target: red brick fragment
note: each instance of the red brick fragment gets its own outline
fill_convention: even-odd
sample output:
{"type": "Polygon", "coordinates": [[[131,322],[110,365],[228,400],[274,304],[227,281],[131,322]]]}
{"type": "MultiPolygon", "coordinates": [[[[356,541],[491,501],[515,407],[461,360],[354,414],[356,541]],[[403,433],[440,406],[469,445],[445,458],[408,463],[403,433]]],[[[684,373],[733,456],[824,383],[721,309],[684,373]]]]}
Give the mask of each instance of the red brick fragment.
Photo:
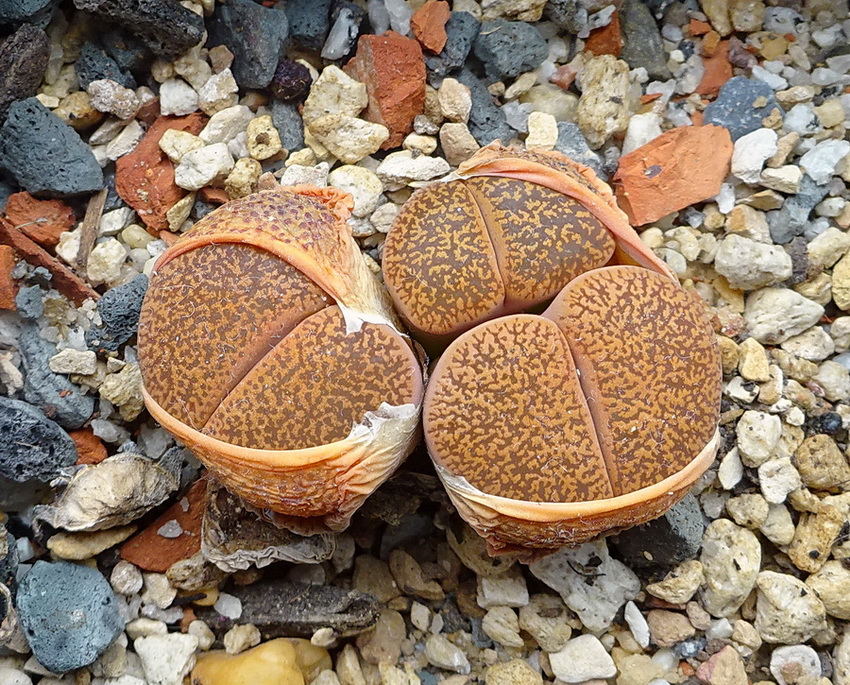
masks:
{"type": "Polygon", "coordinates": [[[199,191],[200,199],[207,203],[219,205],[223,204],[229,201],[229,196],[224,188],[218,188],[210,186],[206,186],[199,191]]]}
{"type": "Polygon", "coordinates": [[[108,456],[106,448],[100,438],[95,435],[90,427],[69,432],[69,435],[76,445],[78,454],[77,464],[95,464],[101,462],[108,456]]]}
{"type": "Polygon", "coordinates": [[[152,126],[160,115],[160,97],[154,97],[142,104],[135,117],[149,127],[152,126]]]}
{"type": "Polygon", "coordinates": [[[438,54],[443,50],[447,39],[445,26],[450,16],[449,4],[443,0],[428,0],[421,8],[415,12],[411,19],[411,28],[414,35],[423,47],[432,52],[438,54]]]}
{"type": "Polygon", "coordinates": [[[696,676],[700,681],[709,685],[744,685],[749,682],[742,658],[732,645],[728,645],[711,656],[708,661],[701,664],[696,672],[696,676]]]}
{"type": "Polygon", "coordinates": [[[690,20],[689,27],[691,35],[695,36],[704,35],[713,29],[709,23],[697,20],[692,18],[690,20]]]}
{"type": "Polygon", "coordinates": [[[18,256],[36,267],[41,266],[47,269],[53,276],[51,285],[70,300],[79,306],[86,299],[91,298],[96,300],[100,298],[100,294],[43,248],[15,228],[4,218],[0,216],[0,244],[7,245],[13,247],[18,256]]]}
{"type": "Polygon", "coordinates": [[[200,479],[191,486],[184,496],[167,509],[143,530],[123,544],[120,549],[120,557],[147,571],[164,573],[172,564],[192,556],[200,550],[201,528],[207,483],[205,479],[200,479]],[[163,537],[158,531],[169,521],[176,521],[182,530],[179,536],[172,538],[163,537]],[[185,500],[189,505],[184,509],[185,500]]]}
{"type": "Polygon", "coordinates": [[[557,68],[550,78],[550,82],[556,85],[565,91],[568,91],[574,82],[578,72],[574,67],[569,64],[565,64],[557,68]]]}
{"type": "Polygon", "coordinates": [[[707,126],[684,126],[670,130],[621,158],[614,180],[617,199],[633,225],[644,225],[697,202],[713,197],[719,192],[721,184],[729,172],[733,145],[728,130],[723,127],[711,125],[707,126]]]}
{"type": "Polygon", "coordinates": [[[703,58],[703,63],[705,70],[704,74],[695,92],[704,96],[716,96],[720,89],[733,75],[732,66],[728,59],[729,49],[729,41],[724,40],[718,43],[713,55],[703,58]]]}
{"type": "Polygon", "coordinates": [[[161,117],[156,120],[133,151],[116,160],[116,190],[119,196],[136,211],[153,235],[168,227],[166,212],[178,201],[186,195],[187,191],[177,186],[174,181],[174,165],[159,148],[159,140],[167,129],[176,129],[198,135],[208,119],[201,113],[195,113],[185,117],[161,117]]]}
{"type": "Polygon", "coordinates": [[[369,99],[369,103],[363,118],[384,125],[389,129],[389,137],[382,146],[382,150],[399,147],[406,135],[413,131],[413,119],[424,111],[426,70],[420,45],[416,40],[402,36],[395,32],[389,31],[382,35],[362,35],[359,40],[355,58],[346,70],[351,76],[366,85],[369,99]]]}
{"type": "Polygon", "coordinates": [[[15,252],[13,248],[7,245],[0,245],[0,309],[5,310],[15,310],[15,298],[17,293],[18,287],[12,276],[16,261],[15,252]]]}
{"type": "Polygon", "coordinates": [[[585,43],[585,50],[597,56],[607,54],[617,57],[620,55],[623,45],[618,11],[615,10],[608,25],[599,28],[591,32],[585,43]]]}
{"type": "Polygon", "coordinates": [[[34,197],[26,192],[20,192],[12,195],[8,198],[6,209],[6,218],[11,224],[37,243],[45,247],[54,247],[58,244],[60,235],[74,225],[76,218],[72,209],[59,199],[41,200],[34,197]]]}

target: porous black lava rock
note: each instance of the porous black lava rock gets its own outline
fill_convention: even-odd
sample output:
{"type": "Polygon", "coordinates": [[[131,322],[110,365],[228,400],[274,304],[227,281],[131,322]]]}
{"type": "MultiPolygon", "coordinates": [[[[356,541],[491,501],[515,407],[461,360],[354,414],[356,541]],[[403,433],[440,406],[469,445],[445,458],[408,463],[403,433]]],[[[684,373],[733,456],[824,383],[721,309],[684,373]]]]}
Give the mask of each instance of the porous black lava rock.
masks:
{"type": "Polygon", "coordinates": [[[282,7],[268,8],[249,0],[231,0],[225,4],[219,4],[208,27],[209,35],[207,46],[224,45],[230,49],[234,56],[232,72],[240,88],[266,88],[272,80],[275,70],[287,47],[288,33],[287,16],[282,7]]]}
{"type": "Polygon", "coordinates": [[[445,26],[447,38],[444,48],[438,55],[426,55],[425,60],[428,73],[438,77],[442,77],[463,67],[479,33],[481,22],[468,12],[452,12],[445,26]]]}
{"type": "Polygon", "coordinates": [[[507,144],[513,136],[512,130],[507,123],[505,115],[500,107],[495,104],[492,96],[483,82],[468,69],[463,69],[457,77],[458,81],[470,88],[472,104],[468,124],[470,132],[478,143],[483,146],[498,139],[507,144]]]}
{"type": "Polygon", "coordinates": [[[305,98],[313,81],[308,68],[305,65],[285,57],[278,65],[269,87],[274,96],[283,101],[297,101],[305,98]]]}
{"type": "Polygon", "coordinates": [[[276,100],[271,103],[271,114],[273,123],[279,134],[283,148],[291,153],[305,147],[302,119],[295,104],[276,100]]]}
{"type": "Polygon", "coordinates": [[[664,48],[661,35],[656,22],[647,6],[639,0],[627,0],[620,9],[619,17],[623,41],[623,46],[620,58],[627,62],[631,68],[644,67],[651,78],[666,80],[670,78],[670,74],[667,64],[667,54],[664,48]]]}
{"type": "Polygon", "coordinates": [[[102,20],[117,24],[130,34],[142,40],[154,54],[170,61],[181,55],[202,40],[204,29],[203,18],[173,0],[73,0],[78,9],[92,13],[102,20]]]}
{"type": "Polygon", "coordinates": [[[49,60],[49,38],[43,30],[30,24],[25,24],[0,44],[0,124],[4,121],[9,107],[13,101],[30,97],[35,95],[42,80],[49,60]]]}
{"type": "MultiPolygon", "coordinates": [[[[290,582],[280,578],[273,578],[245,586],[232,588],[231,593],[242,601],[242,613],[239,623],[252,623],[258,627],[264,639],[286,636],[310,637],[319,627],[331,627],[338,635],[345,636],[362,632],[376,623],[379,613],[379,604],[373,596],[354,590],[347,590],[333,586],[324,586],[290,582]]],[[[231,625],[224,622],[220,627],[226,631],[231,625]]]]}
{"type": "Polygon", "coordinates": [[[104,33],[100,38],[103,46],[108,55],[113,59],[120,69],[131,72],[139,71],[147,67],[152,58],[152,54],[148,47],[139,39],[122,30],[112,29],[104,33]]]}
{"type": "Polygon", "coordinates": [[[54,7],[58,4],[57,0],[0,0],[0,25],[7,24],[17,25],[25,22],[43,27],[48,23],[54,7]]]}
{"type": "Polygon", "coordinates": [[[330,28],[330,14],[333,0],[288,0],[285,4],[285,11],[288,18],[290,37],[295,47],[310,51],[318,51],[322,48],[330,28]]]}
{"type": "Polygon", "coordinates": [[[82,140],[76,131],[46,108],[35,97],[14,102],[10,107],[6,120],[0,130],[0,163],[23,189],[34,195],[44,197],[65,197],[99,190],[103,185],[103,172],[89,146],[82,140]]]}
{"type": "Polygon", "coordinates": [[[62,468],[74,464],[78,458],[76,445],[66,432],[39,409],[25,402],[0,396],[0,476],[17,483],[23,483],[33,480],[46,483],[58,476],[62,468]]]}
{"type": "Polygon", "coordinates": [[[148,285],[148,277],[140,274],[127,283],[111,289],[104,294],[97,304],[102,322],[101,326],[91,328],[86,334],[86,343],[94,350],[116,351],[119,347],[136,334],[142,302],[148,285]]]}
{"type": "Polygon", "coordinates": [[[697,556],[705,528],[705,520],[697,500],[693,495],[688,494],[661,517],[649,522],[621,532],[616,539],[615,546],[628,565],[635,567],[643,567],[655,565],[666,566],[675,565],[697,556]]]}
{"type": "Polygon", "coordinates": [[[704,123],[723,126],[728,129],[731,137],[735,140],[763,126],[763,120],[776,109],[782,117],[785,113],[777,103],[772,88],[764,82],[738,75],[726,82],[721,88],[716,99],[704,109],[704,123]]]}
{"type": "Polygon", "coordinates": [[[136,81],[129,72],[121,69],[115,60],[110,57],[103,48],[88,40],[82,47],[79,58],[75,64],[75,71],[82,89],[86,89],[92,81],[107,79],[114,81],[128,88],[136,88],[136,81]]]}
{"type": "Polygon", "coordinates": [[[24,319],[31,320],[35,320],[41,317],[44,311],[41,288],[37,285],[32,285],[20,288],[15,298],[15,305],[19,315],[24,319]]]}
{"type": "Polygon", "coordinates": [[[84,394],[81,388],[69,380],[67,376],[52,372],[49,367],[49,359],[57,353],[56,347],[50,342],[41,338],[37,324],[27,323],[22,327],[19,343],[25,377],[23,392],[25,401],[38,407],[49,417],[68,430],[79,428],[87,421],[94,411],[95,404],[92,396],[84,394]]]}
{"type": "Polygon", "coordinates": [[[548,56],[548,44],[536,28],[525,22],[511,22],[501,19],[483,22],[474,45],[474,53],[484,64],[487,75],[495,80],[514,78],[539,66],[548,56]]]}
{"type": "Polygon", "coordinates": [[[20,583],[16,600],[19,619],[34,655],[43,666],[56,673],[64,673],[90,664],[120,635],[124,627],[113,592],[104,576],[97,570],[86,566],[64,562],[51,563],[38,561],[20,583]]]}
{"type": "Polygon", "coordinates": [[[776,244],[785,244],[803,233],[811,213],[815,207],[826,195],[828,191],[828,185],[819,185],[807,174],[803,174],[797,194],[787,198],[782,207],[778,210],[768,212],[767,216],[771,237],[776,244]]]}

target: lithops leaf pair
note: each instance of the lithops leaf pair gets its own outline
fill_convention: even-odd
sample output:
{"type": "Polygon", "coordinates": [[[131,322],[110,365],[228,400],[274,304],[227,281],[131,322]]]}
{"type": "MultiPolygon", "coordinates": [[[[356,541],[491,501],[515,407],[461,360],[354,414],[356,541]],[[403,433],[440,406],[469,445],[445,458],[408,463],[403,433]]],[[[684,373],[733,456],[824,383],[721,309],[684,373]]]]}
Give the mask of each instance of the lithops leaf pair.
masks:
{"type": "Polygon", "coordinates": [[[456,179],[416,191],[400,214],[387,239],[383,264],[385,280],[400,313],[414,330],[434,345],[453,339],[434,366],[422,412],[426,443],[437,470],[460,514],[486,539],[492,552],[516,552],[527,558],[656,517],[677,501],[712,461],[716,452],[721,372],[716,340],[703,309],[643,244],[613,200],[610,190],[588,169],[561,156],[487,147],[460,168],[456,179]],[[543,309],[541,314],[515,312],[543,309]]]}
{"type": "Polygon", "coordinates": [[[139,329],[139,352],[146,405],[156,420],[192,450],[225,486],[259,509],[274,512],[277,521],[301,532],[343,529],[358,506],[393,471],[414,446],[423,392],[422,373],[416,351],[405,334],[380,283],[369,269],[345,222],[353,204],[349,195],[334,190],[300,187],[266,190],[229,203],[199,221],[157,261],[142,308],[139,329]]]}

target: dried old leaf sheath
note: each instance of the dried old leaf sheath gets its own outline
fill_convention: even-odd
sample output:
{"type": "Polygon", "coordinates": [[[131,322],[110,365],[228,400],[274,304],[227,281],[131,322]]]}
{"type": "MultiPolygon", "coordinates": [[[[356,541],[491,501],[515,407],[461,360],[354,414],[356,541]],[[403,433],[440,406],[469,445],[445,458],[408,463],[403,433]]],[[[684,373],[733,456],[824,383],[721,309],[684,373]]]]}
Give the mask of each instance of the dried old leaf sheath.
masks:
{"type": "Polygon", "coordinates": [[[303,187],[263,191],[225,205],[199,222],[158,260],[143,306],[138,333],[145,400],[152,415],[168,430],[187,445],[224,484],[255,507],[276,512],[280,521],[296,530],[342,529],[361,502],[394,470],[414,446],[423,389],[422,371],[410,341],[403,334],[385,291],[368,268],[345,222],[352,205],[350,196],[335,190],[303,187]]]}

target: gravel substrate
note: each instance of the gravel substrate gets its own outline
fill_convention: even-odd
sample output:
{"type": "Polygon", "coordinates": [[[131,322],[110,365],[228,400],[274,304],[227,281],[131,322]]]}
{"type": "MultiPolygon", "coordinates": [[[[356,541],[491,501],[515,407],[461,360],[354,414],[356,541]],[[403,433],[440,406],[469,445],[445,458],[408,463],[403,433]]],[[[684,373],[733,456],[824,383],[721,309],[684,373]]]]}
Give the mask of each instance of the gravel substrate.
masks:
{"type": "Polygon", "coordinates": [[[193,685],[296,683],[323,685],[537,684],[541,683],[850,685],[850,192],[850,23],[847,0],[453,0],[267,0],[0,0],[0,511],[8,512],[0,531],[0,685],[179,685],[191,672],[193,685]],[[655,522],[524,565],[487,555],[483,541],[456,516],[422,449],[363,506],[346,533],[301,538],[263,523],[230,494],[207,481],[198,462],[153,421],[144,409],[135,335],[149,272],[168,244],[217,206],[255,191],[268,171],[283,184],[333,185],[354,195],[351,231],[378,272],[386,232],[413,189],[445,176],[482,146],[496,140],[567,154],[607,179],[643,240],[705,304],[719,339],[724,372],[720,454],[687,498],[655,522]],[[233,657],[203,658],[212,649],[233,657]]]}

